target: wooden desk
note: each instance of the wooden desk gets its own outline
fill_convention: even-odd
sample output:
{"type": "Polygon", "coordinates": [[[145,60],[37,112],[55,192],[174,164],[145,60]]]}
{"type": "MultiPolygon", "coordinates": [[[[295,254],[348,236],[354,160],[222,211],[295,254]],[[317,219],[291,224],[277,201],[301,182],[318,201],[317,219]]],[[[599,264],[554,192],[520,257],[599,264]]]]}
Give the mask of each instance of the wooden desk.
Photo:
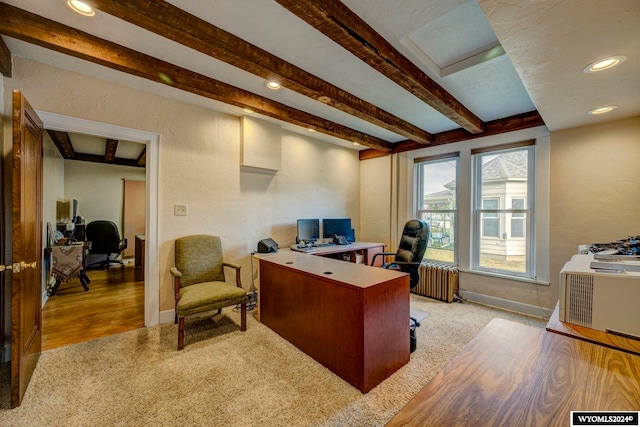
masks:
{"type": "Polygon", "coordinates": [[[258,255],[260,276],[260,321],[365,394],[409,361],[409,275],[403,273],[285,250],[275,253],[258,255]]]}
{"type": "Polygon", "coordinates": [[[528,326],[501,319],[494,319],[386,425],[389,426],[467,426],[570,426],[570,411],[637,411],[640,407],[640,357],[528,326]]]}
{"type": "Polygon", "coordinates": [[[146,234],[135,234],[135,251],[134,266],[140,271],[136,271],[137,275],[136,280],[144,280],[145,258],[146,234]]]}

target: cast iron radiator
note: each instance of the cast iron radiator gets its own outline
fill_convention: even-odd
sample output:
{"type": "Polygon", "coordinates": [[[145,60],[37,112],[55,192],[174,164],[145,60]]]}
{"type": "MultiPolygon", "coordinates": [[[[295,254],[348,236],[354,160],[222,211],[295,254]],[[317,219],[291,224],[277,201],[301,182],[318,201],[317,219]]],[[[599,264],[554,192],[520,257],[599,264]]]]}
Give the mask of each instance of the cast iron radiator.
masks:
{"type": "Polygon", "coordinates": [[[425,262],[420,265],[419,270],[419,274],[420,278],[419,283],[411,292],[420,295],[436,299],[450,303],[454,301],[457,297],[458,287],[458,269],[456,265],[432,262],[425,262]]]}

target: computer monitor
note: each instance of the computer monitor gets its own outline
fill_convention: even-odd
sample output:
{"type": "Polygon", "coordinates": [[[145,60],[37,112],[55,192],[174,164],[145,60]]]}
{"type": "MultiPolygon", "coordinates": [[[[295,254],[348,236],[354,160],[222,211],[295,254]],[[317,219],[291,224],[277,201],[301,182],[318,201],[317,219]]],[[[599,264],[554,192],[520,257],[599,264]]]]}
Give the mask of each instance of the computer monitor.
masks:
{"type": "Polygon", "coordinates": [[[346,237],[348,241],[354,242],[353,235],[351,225],[351,218],[344,218],[340,219],[323,219],[323,238],[331,238],[335,235],[341,235],[346,237]]]}
{"type": "Polygon", "coordinates": [[[320,237],[320,223],[319,219],[297,219],[297,242],[303,241],[306,242],[313,242],[317,241],[320,237]]]}

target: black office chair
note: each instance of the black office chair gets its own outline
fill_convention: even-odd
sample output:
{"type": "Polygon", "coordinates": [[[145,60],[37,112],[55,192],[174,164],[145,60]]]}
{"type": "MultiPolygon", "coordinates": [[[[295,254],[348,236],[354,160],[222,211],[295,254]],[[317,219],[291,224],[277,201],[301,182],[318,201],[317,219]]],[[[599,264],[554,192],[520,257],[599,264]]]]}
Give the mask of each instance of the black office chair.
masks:
{"type": "MultiPolygon", "coordinates": [[[[370,265],[374,265],[377,256],[384,256],[382,268],[395,269],[408,273],[410,276],[410,290],[413,290],[419,283],[419,267],[428,245],[430,230],[428,223],[422,220],[416,219],[412,219],[405,224],[399,246],[397,252],[384,252],[375,254],[370,265]],[[386,262],[386,256],[395,256],[392,262],[386,262]]],[[[411,351],[415,351],[415,327],[421,326],[416,316],[410,316],[410,325],[411,351]]]]}
{"type": "Polygon", "coordinates": [[[91,221],[86,227],[86,239],[91,242],[91,248],[89,252],[90,258],[97,258],[90,255],[105,255],[98,258],[98,261],[89,261],[87,268],[98,265],[102,269],[107,268],[109,264],[116,263],[120,264],[124,267],[123,261],[115,258],[121,254],[127,247],[127,238],[121,239],[116,225],[114,222],[106,220],[91,221]]]}

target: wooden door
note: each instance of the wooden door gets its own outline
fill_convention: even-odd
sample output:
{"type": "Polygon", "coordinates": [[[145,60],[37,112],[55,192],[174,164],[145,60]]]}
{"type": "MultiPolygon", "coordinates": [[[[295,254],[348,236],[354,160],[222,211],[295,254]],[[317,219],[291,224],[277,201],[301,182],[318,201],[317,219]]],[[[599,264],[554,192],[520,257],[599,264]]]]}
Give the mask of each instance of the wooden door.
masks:
{"type": "Polygon", "coordinates": [[[12,221],[13,225],[12,248],[13,265],[12,284],[11,332],[12,336],[11,385],[11,407],[19,406],[21,402],[39,358],[41,350],[42,312],[42,262],[43,257],[42,244],[42,180],[43,124],[20,91],[13,90],[13,178],[12,221]]]}
{"type": "Polygon", "coordinates": [[[145,234],[146,198],[146,181],[124,180],[124,237],[127,238],[128,245],[124,252],[123,257],[130,257],[134,255],[135,249],[135,234],[145,234]]]}

